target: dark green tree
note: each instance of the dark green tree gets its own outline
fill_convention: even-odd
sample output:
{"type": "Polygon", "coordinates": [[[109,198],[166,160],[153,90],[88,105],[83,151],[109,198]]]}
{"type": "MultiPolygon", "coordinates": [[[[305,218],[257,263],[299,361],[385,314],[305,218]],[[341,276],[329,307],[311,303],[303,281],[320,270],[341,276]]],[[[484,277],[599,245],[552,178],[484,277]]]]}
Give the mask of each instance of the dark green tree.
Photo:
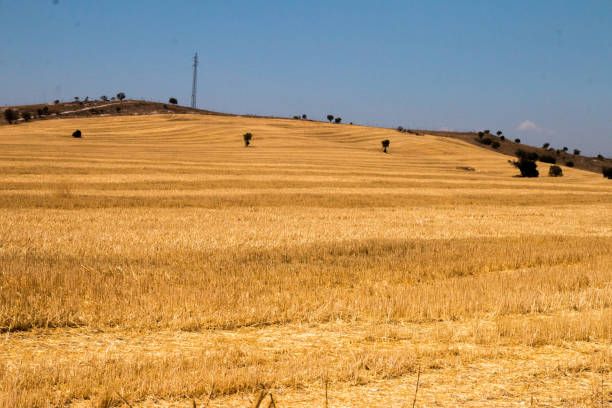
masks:
{"type": "Polygon", "coordinates": [[[253,137],[252,133],[248,132],[243,135],[243,139],[245,146],[245,147],[249,147],[251,143],[251,141],[253,137]]]}
{"type": "Polygon", "coordinates": [[[12,124],[17,120],[19,116],[18,112],[14,110],[9,108],[4,111],[4,117],[6,121],[10,124],[12,124]]]}
{"type": "Polygon", "coordinates": [[[390,145],[390,140],[386,139],[384,140],[382,140],[381,143],[383,150],[384,153],[388,153],[388,149],[390,145]]]}

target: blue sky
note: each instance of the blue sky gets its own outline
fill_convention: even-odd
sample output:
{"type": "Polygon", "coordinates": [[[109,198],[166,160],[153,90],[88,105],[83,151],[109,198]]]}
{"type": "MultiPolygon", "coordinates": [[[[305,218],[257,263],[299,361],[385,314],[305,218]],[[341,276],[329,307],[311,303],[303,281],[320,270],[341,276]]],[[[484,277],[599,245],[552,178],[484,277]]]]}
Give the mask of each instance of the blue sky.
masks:
{"type": "Polygon", "coordinates": [[[586,153],[612,155],[612,1],[515,0],[345,1],[236,1],[0,0],[0,106],[88,96],[92,98],[124,91],[130,97],[166,101],[171,95],[188,105],[191,91],[191,58],[196,49],[201,56],[198,107],[221,111],[289,116],[305,113],[317,119],[331,112],[347,121],[384,126],[459,130],[500,129],[531,144],[550,142],[555,146],[579,147],[586,153]]]}

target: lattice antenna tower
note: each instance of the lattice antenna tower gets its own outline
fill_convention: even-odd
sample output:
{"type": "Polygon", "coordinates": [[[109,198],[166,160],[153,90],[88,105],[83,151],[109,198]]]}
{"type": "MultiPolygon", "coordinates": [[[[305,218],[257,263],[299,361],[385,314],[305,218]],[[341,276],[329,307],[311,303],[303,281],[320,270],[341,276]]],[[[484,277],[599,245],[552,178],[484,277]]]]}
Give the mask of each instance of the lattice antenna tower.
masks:
{"type": "Polygon", "coordinates": [[[192,89],[191,106],[192,108],[196,108],[197,91],[197,78],[198,60],[198,56],[197,52],[196,52],[193,58],[193,72],[192,89]]]}

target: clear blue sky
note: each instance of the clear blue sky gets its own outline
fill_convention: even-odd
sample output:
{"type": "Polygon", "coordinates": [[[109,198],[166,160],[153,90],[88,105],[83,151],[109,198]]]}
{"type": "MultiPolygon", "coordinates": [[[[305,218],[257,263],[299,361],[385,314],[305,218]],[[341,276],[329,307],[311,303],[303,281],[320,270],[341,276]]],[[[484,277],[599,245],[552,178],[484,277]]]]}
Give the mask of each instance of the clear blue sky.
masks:
{"type": "Polygon", "coordinates": [[[183,104],[189,104],[191,81],[191,58],[196,49],[201,57],[198,105],[203,108],[229,112],[290,116],[303,113],[318,119],[331,112],[347,121],[375,125],[438,129],[501,129],[508,135],[537,145],[549,140],[554,146],[580,147],[585,152],[612,155],[612,0],[516,0],[330,1],[238,1],[0,0],[0,105],[4,105],[115,94],[123,90],[128,97],[164,100],[173,95],[183,104]]]}

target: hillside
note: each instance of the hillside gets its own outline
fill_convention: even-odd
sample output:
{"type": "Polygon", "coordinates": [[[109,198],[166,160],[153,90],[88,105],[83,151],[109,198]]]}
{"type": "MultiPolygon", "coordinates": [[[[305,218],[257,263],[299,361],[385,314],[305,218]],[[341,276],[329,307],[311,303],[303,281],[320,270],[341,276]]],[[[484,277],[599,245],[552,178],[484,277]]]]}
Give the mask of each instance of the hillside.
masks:
{"type": "MultiPolygon", "coordinates": [[[[93,101],[83,101],[63,102],[55,104],[40,104],[9,107],[3,109],[14,109],[19,115],[18,123],[24,123],[22,116],[24,112],[30,112],[32,117],[31,121],[55,119],[96,117],[136,115],[175,114],[201,114],[206,115],[229,116],[258,117],[253,115],[239,115],[215,112],[201,109],[194,109],[185,106],[139,100],[109,101],[91,100],[93,101]]],[[[420,130],[414,130],[407,132],[413,135],[426,134],[448,137],[460,140],[488,150],[496,151],[514,157],[518,149],[528,152],[534,152],[541,156],[547,155],[553,157],[557,160],[557,164],[564,165],[569,162],[576,168],[602,174],[602,167],[612,167],[612,159],[608,158],[589,157],[561,151],[557,152],[553,149],[545,149],[501,139],[495,135],[488,135],[486,137],[498,142],[500,146],[496,148],[478,143],[477,132],[459,132],[420,130]]],[[[0,124],[6,124],[6,120],[2,114],[0,124]]],[[[281,118],[268,116],[263,118],[276,119],[285,119],[281,118]]]]}
{"type": "MultiPolygon", "coordinates": [[[[612,398],[610,381],[612,322],[612,183],[595,173],[563,166],[564,177],[518,178],[506,155],[445,136],[407,134],[388,129],[297,120],[186,113],[182,114],[115,115],[35,121],[1,128],[0,152],[0,406],[176,406],[249,407],[262,387],[273,394],[278,407],[341,407],[404,406],[426,406],[594,406],[612,398]],[[253,132],[252,147],[243,147],[243,133],[253,132]],[[391,140],[389,155],[380,150],[383,138],[391,140]],[[75,128],[83,132],[81,140],[70,137],[75,128]]],[[[541,174],[547,175],[548,164],[540,163],[541,174]]]]}

